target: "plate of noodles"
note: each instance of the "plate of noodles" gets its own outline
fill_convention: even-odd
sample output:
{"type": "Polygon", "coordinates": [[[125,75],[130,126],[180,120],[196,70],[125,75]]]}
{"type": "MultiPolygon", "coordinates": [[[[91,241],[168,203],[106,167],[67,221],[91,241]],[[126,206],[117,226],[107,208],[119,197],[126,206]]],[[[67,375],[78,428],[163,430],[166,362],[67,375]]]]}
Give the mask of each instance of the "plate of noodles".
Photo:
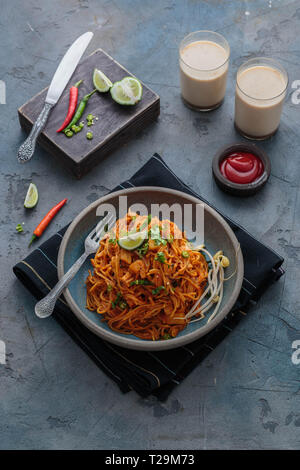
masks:
{"type": "Polygon", "coordinates": [[[155,351],[176,348],[192,342],[208,333],[220,323],[233,307],[241,290],[244,272],[243,259],[239,244],[231,228],[219,213],[195,197],[179,191],[157,187],[139,187],[121,190],[105,196],[91,204],[78,215],[68,228],[63,238],[58,255],[58,273],[59,279],[83,252],[85,238],[100,220],[96,213],[101,205],[108,204],[115,209],[116,216],[113,225],[103,231],[98,251],[89,257],[64,293],[67,302],[76,317],[89,329],[104,340],[129,349],[155,351]],[[196,217],[196,208],[200,203],[203,208],[203,244],[195,243],[195,220],[190,224],[178,223],[172,213],[166,218],[151,214],[153,206],[173,207],[174,203],[184,211],[188,204],[191,209],[190,220],[196,217]],[[119,196],[126,196],[128,210],[120,215],[119,196]],[[147,208],[148,213],[131,209],[139,205],[147,208]]]}

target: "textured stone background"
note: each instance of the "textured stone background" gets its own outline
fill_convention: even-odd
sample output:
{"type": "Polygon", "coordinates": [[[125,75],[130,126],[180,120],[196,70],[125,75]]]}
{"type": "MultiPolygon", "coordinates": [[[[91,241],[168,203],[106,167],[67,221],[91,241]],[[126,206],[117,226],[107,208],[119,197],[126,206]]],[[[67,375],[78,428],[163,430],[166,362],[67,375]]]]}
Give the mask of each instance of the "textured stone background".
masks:
{"type": "Polygon", "coordinates": [[[290,86],[280,129],[276,136],[261,145],[270,155],[272,162],[272,175],[265,189],[251,199],[241,200],[223,194],[211,179],[211,158],[221,145],[242,140],[233,129],[234,78],[238,66],[249,57],[264,55],[279,59],[289,72],[290,83],[300,78],[299,57],[300,1],[275,0],[267,1],[127,0],[39,0],[0,0],[0,77],[7,85],[7,105],[0,105],[1,159],[1,295],[0,340],[6,341],[7,365],[0,365],[0,448],[21,449],[89,448],[112,449],[272,448],[300,449],[300,368],[291,362],[292,342],[300,337],[300,298],[299,293],[300,223],[299,106],[292,104],[290,86]],[[48,229],[47,236],[51,235],[87,205],[136,171],[155,151],[160,153],[176,173],[193,188],[285,257],[286,276],[270,289],[237,329],[178,387],[164,405],[153,399],[140,400],[134,392],[123,396],[118,389],[69,338],[53,319],[41,321],[33,315],[34,300],[14,277],[11,269],[14,263],[26,255],[29,235],[51,204],[67,196],[70,202],[48,229]],[[88,30],[96,34],[87,52],[101,47],[161,95],[161,118],[134,140],[109,157],[81,181],[77,181],[56,164],[39,148],[30,164],[22,166],[16,162],[16,151],[25,136],[18,126],[17,108],[48,84],[63,54],[76,37],[88,30]],[[228,38],[232,52],[226,101],[219,110],[208,114],[197,114],[184,107],[179,96],[177,52],[179,42],[188,32],[200,29],[218,30],[228,38]],[[22,202],[30,181],[37,183],[41,198],[36,209],[25,212],[22,202]],[[25,221],[25,235],[16,234],[15,225],[25,221]]]}

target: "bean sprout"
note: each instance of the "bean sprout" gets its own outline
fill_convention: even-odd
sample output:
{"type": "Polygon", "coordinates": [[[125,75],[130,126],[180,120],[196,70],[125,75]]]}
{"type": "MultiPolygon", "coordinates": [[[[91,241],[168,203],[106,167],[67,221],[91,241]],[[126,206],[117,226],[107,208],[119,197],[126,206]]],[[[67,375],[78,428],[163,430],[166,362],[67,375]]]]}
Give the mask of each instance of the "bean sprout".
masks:
{"type": "MultiPolygon", "coordinates": [[[[202,320],[205,316],[205,313],[209,311],[214,307],[212,314],[208,317],[207,323],[211,322],[213,318],[215,318],[220,308],[222,302],[224,289],[224,282],[232,278],[236,273],[236,268],[230,276],[226,278],[224,276],[224,270],[230,265],[228,258],[224,257],[223,252],[219,250],[213,257],[209,251],[205,249],[204,245],[200,245],[192,250],[200,251],[204,254],[211,264],[211,269],[209,269],[207,280],[207,286],[202,295],[190,310],[185,316],[185,319],[188,320],[193,317],[198,316],[189,322],[191,323],[202,320]],[[224,262],[222,264],[222,258],[224,258],[224,262]],[[225,268],[221,265],[224,264],[225,268]]],[[[236,262],[237,260],[237,255],[240,248],[240,244],[235,254],[236,262]]]]}

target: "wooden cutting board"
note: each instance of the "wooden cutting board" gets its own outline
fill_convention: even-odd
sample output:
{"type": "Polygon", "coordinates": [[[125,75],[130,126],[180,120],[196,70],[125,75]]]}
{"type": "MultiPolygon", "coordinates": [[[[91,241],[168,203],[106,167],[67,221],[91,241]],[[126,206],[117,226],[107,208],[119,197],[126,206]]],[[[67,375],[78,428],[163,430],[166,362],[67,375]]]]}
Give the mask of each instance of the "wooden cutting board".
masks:
{"type": "MultiPolygon", "coordinates": [[[[51,112],[47,123],[37,142],[79,179],[94,166],[100,162],[105,156],[125,143],[158,117],[160,110],[160,100],[159,96],[143,84],[143,93],[142,100],[135,106],[121,106],[112,100],[110,93],[95,93],[90,99],[81,120],[85,122],[85,126],[81,132],[68,139],[63,133],[56,132],[64,120],[68,109],[70,87],[82,78],[84,80],[79,89],[78,103],[83,96],[94,89],[92,78],[94,69],[98,68],[114,82],[132,74],[101,49],[98,49],[79,64],[76,70],[58,102],[51,112]],[[94,121],[94,126],[86,127],[86,117],[90,112],[99,118],[94,121]],[[87,140],[85,134],[89,131],[93,131],[93,140],[87,140]]],[[[48,88],[39,93],[18,109],[19,120],[22,128],[29,133],[32,126],[43,107],[48,88]]]]}

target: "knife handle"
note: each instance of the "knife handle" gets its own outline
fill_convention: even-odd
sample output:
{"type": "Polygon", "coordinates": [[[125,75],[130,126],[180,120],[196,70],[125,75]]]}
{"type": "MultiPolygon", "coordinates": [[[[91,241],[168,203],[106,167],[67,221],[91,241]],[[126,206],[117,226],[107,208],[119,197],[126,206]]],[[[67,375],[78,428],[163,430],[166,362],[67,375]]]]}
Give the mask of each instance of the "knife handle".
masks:
{"type": "Polygon", "coordinates": [[[53,104],[45,103],[45,104],[42,110],[34,124],[30,133],[28,137],[20,147],[18,151],[18,160],[20,163],[24,163],[28,161],[32,158],[35,148],[36,141],[38,136],[45,126],[48,118],[49,113],[53,106],[53,104]]]}

